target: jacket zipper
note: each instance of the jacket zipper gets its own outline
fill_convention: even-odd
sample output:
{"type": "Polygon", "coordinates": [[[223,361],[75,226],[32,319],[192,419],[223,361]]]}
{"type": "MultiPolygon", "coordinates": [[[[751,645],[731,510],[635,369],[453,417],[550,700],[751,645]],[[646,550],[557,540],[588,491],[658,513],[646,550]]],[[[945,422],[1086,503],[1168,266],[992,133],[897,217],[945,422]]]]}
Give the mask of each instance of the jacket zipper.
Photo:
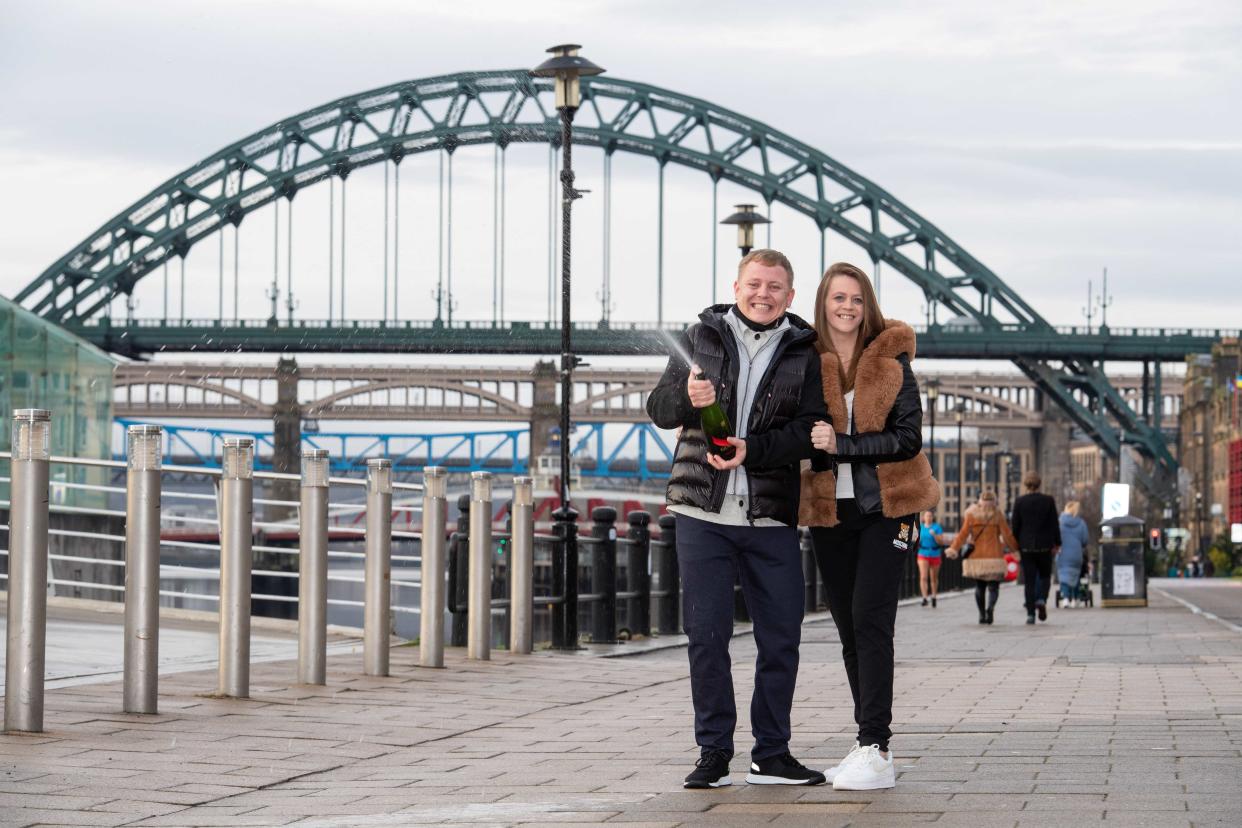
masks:
{"type": "MultiPolygon", "coordinates": [[[[753,497],[751,496],[749,476],[741,465],[737,468],[746,476],[747,487],[746,510],[748,523],[753,527],[755,520],[753,513],[753,497]]],[[[784,339],[783,335],[778,338],[774,336],[770,337],[753,356],[747,355],[748,368],[753,368],[755,359],[774,343],[778,343],[784,339]]],[[[772,368],[775,360],[775,354],[773,360],[769,362],[768,369],[765,373],[753,387],[758,391],[772,368]]],[[[740,412],[746,410],[748,402],[744,394],[741,404],[736,410],[740,412]]],[[[748,413],[747,430],[749,434],[751,422],[748,413]]]]}

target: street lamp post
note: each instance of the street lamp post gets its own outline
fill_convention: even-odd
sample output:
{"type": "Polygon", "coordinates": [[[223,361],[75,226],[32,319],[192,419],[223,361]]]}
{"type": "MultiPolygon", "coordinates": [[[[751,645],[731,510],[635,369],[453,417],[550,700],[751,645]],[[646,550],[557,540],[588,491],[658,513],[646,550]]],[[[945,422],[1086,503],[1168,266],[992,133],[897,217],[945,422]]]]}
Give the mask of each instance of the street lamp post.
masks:
{"type": "Polygon", "coordinates": [[[978,460],[980,487],[981,493],[986,487],[986,464],[984,451],[986,447],[992,447],[998,444],[996,440],[980,437],[978,448],[978,460]]]}
{"type": "Polygon", "coordinates": [[[735,208],[735,212],[719,223],[723,225],[736,225],[738,230],[738,246],[743,258],[754,248],[754,228],[756,224],[770,224],[770,220],[755,210],[756,205],[750,204],[737,204],[735,208]]]}
{"type": "Polygon", "coordinates": [[[571,160],[572,122],[581,100],[580,77],[600,74],[605,70],[577,54],[581,47],[575,44],[564,44],[549,48],[547,52],[553,55],[531,71],[532,76],[554,78],[555,105],[560,114],[562,157],[562,291],[561,382],[562,388],[560,434],[560,505],[554,516],[560,525],[566,550],[565,623],[561,645],[570,648],[577,647],[577,581],[576,514],[570,504],[570,408],[572,400],[572,371],[576,360],[571,351],[571,210],[573,201],[582,195],[575,187],[571,160]]]}
{"type": "Polygon", "coordinates": [[[925,384],[926,388],[928,409],[930,421],[929,456],[929,462],[932,469],[933,477],[938,477],[935,458],[935,419],[940,380],[934,377],[927,380],[925,384]]]}
{"type": "Polygon", "coordinates": [[[957,438],[958,504],[959,512],[964,513],[966,505],[963,463],[963,449],[962,430],[965,407],[964,402],[958,401],[953,408],[957,427],[957,438]]]}

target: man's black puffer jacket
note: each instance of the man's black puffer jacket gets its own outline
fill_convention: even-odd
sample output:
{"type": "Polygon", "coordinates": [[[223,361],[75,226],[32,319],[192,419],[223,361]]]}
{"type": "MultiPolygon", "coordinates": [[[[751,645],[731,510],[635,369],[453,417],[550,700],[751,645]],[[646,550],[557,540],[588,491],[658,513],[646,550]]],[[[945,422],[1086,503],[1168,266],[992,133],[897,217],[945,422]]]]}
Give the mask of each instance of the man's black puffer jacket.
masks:
{"type": "MultiPolygon", "coordinates": [[[[793,329],[783,335],[769,366],[758,385],[746,435],[747,453],[744,462],[750,489],[749,519],[771,518],[792,527],[797,523],[799,490],[799,461],[811,455],[810,431],[816,421],[826,419],[818,354],[814,349],[815,334],[809,325],[793,314],[785,314],[793,329]]],[[[718,513],[725,497],[729,473],[715,470],[707,463],[707,445],[698,410],[692,406],[685,390],[690,368],[678,357],[673,355],[646,405],[653,423],[662,428],[682,428],[668,485],[668,505],[687,505],[718,513]]],[[[717,382],[717,399],[732,422],[737,422],[735,393],[738,375],[738,347],[724,317],[732,306],[723,304],[707,308],[682,337],[682,345],[709,378],[717,382]]]]}

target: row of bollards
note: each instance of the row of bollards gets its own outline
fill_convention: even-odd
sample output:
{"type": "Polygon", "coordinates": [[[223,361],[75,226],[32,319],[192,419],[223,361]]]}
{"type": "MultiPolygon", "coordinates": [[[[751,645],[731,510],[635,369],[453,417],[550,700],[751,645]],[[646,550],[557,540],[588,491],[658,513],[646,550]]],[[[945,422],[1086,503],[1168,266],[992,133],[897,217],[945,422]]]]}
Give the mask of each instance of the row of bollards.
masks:
{"type": "MultiPolygon", "coordinates": [[[[15,410],[11,456],[10,535],[4,730],[42,732],[43,721],[48,563],[50,412],[40,409],[15,410]]],[[[158,693],[160,529],[162,428],[155,425],[134,425],[128,429],[126,493],[123,710],[129,713],[156,714],[158,693]]],[[[254,443],[250,438],[227,438],[223,444],[219,502],[220,562],[218,696],[243,698],[249,696],[251,582],[252,568],[254,443]]],[[[301,458],[297,681],[308,684],[325,684],[327,607],[329,456],[325,450],[308,449],[301,458]]],[[[372,459],[367,462],[363,664],[366,675],[389,675],[390,628],[392,465],[389,459],[372,459]]],[[[443,667],[446,546],[446,473],[441,467],[425,468],[423,502],[420,664],[426,667],[443,667]]],[[[469,658],[486,659],[490,656],[491,589],[491,474],[477,471],[471,478],[471,606],[469,658]]],[[[532,651],[534,518],[532,478],[514,479],[511,605],[512,652],[528,653],[532,651]]]]}

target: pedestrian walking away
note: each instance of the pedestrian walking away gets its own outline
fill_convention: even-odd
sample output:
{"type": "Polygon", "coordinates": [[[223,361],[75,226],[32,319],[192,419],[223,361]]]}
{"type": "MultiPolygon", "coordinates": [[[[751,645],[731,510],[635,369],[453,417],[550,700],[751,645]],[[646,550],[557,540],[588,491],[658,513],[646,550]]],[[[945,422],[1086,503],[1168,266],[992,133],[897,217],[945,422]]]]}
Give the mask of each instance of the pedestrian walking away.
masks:
{"type": "Polygon", "coordinates": [[[676,548],[683,593],[698,763],[682,784],[688,788],[714,788],[730,784],[729,765],[733,756],[736,713],[729,648],[733,625],[735,583],[739,580],[753,626],[757,655],[750,715],[754,740],[747,782],[754,784],[822,785],[825,776],[804,766],[790,755],[790,718],[799,661],[804,581],[797,530],[799,462],[811,455],[810,429],[825,416],[814,330],[788,310],[794,296],[792,265],[781,252],[759,249],[742,258],[734,287],[736,304],[709,306],[683,335],[681,345],[694,364],[674,355],[648,399],[647,410],[657,427],[680,430],[667,489],[668,510],[677,516],[676,548]]]}
{"type": "Polygon", "coordinates": [[[939,570],[942,563],[942,547],[941,536],[944,531],[942,526],[934,520],[934,514],[930,509],[923,512],[919,529],[919,540],[917,562],[919,570],[919,583],[923,606],[928,606],[930,597],[930,606],[936,609],[937,603],[939,570]]]}
{"type": "Polygon", "coordinates": [[[1089,540],[1089,535],[1086,523],[1080,516],[1080,502],[1075,500],[1070,500],[1066,504],[1059,520],[1060,527],[1061,549],[1057,556],[1057,568],[1060,595],[1065,607],[1074,608],[1079,605],[1080,597],[1078,588],[1085,559],[1085,553],[1089,540]]]}
{"type": "Polygon", "coordinates": [[[1012,529],[1021,549],[1021,565],[1024,584],[1027,624],[1034,624],[1037,616],[1040,622],[1047,620],[1046,606],[1051,583],[1052,559],[1061,546],[1060,525],[1055,501],[1051,496],[1040,492],[1042,481],[1038,472],[1028,471],[1023,479],[1024,494],[1015,500],[1012,511],[1012,529]]]}
{"type": "Polygon", "coordinates": [[[922,409],[918,386],[911,365],[916,346],[914,331],[907,324],[883,318],[871,282],[859,267],[837,262],[825,272],[816,295],[815,314],[823,397],[830,418],[815,425],[810,438],[815,449],[810,470],[803,472],[800,523],[810,526],[817,564],[822,574],[832,615],[838,631],[858,729],[856,743],[842,762],[824,772],[838,790],[888,789],[895,785],[895,765],[890,748],[894,670],[894,633],[899,589],[908,556],[915,553],[920,534],[916,514],[936,506],[941,492],[922,449],[922,409]]]}
{"type": "Polygon", "coordinates": [[[997,505],[996,494],[988,489],[981,493],[978,502],[967,509],[963,516],[962,526],[945,553],[950,558],[964,557],[962,566],[964,577],[976,580],[975,595],[979,616],[978,623],[990,625],[994,623],[994,611],[999,595],[999,584],[1006,576],[1007,564],[1004,558],[1006,549],[1018,554],[1018,542],[997,505]]]}

